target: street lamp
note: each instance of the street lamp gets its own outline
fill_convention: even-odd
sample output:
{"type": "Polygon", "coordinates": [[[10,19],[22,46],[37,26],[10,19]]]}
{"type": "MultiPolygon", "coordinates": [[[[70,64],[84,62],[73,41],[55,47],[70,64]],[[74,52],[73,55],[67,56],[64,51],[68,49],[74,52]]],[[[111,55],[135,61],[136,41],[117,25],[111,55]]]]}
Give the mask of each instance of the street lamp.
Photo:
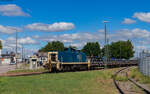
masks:
{"type": "MultiPolygon", "coordinates": [[[[104,56],[105,56],[104,60],[107,65],[107,63],[108,55],[106,54],[108,54],[107,51],[108,50],[107,45],[108,47],[107,42],[108,44],[107,39],[107,28],[106,30],[107,26],[106,28],[106,23],[109,23],[109,21],[103,21],[103,22],[105,25],[104,29],[105,33],[104,31],[105,35],[105,44],[104,45],[105,49],[104,56]]],[[[105,67],[106,67],[106,66],[105,65],[105,67]]]]}
{"type": "Polygon", "coordinates": [[[22,43],[22,64],[24,61],[24,45],[22,43]]]}
{"type": "Polygon", "coordinates": [[[18,68],[17,65],[18,67],[17,62],[18,64],[17,60],[18,56],[17,55],[18,54],[17,51],[18,46],[17,48],[18,44],[17,41],[18,43],[18,32],[16,31],[16,68],[18,68]]]}

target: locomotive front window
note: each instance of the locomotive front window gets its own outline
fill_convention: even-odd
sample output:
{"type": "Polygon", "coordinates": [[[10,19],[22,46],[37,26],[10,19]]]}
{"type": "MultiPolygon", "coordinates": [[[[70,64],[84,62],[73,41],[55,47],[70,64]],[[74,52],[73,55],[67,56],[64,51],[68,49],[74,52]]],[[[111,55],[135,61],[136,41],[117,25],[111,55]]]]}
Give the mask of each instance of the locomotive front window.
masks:
{"type": "Polygon", "coordinates": [[[32,59],[33,62],[38,60],[36,60],[36,59],[32,59]]]}
{"type": "Polygon", "coordinates": [[[56,54],[51,54],[51,61],[56,61],[56,54]]]}

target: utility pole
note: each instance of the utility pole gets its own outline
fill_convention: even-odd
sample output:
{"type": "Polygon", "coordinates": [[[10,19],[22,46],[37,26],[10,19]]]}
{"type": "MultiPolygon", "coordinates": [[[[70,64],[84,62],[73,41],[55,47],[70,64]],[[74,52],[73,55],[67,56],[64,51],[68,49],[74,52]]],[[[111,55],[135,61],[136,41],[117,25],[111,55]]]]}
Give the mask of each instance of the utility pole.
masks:
{"type": "Polygon", "coordinates": [[[110,58],[109,60],[110,55],[109,50],[109,37],[107,40],[107,60],[109,63],[110,58]]]}
{"type": "Polygon", "coordinates": [[[24,48],[22,43],[22,64],[24,60],[24,50],[23,52],[24,48]]]}
{"type": "Polygon", "coordinates": [[[16,68],[18,68],[18,64],[17,59],[18,58],[17,55],[18,54],[17,50],[18,46],[17,48],[18,45],[17,41],[18,43],[18,34],[16,30],[16,68]]]}
{"type": "Polygon", "coordinates": [[[105,68],[107,68],[108,58],[108,46],[107,48],[108,44],[109,39],[108,41],[107,39],[107,30],[106,23],[109,23],[109,21],[105,21],[103,22],[105,25],[104,29],[105,37],[105,42],[104,46],[105,50],[104,48],[105,53],[104,51],[104,58],[105,56],[104,60],[105,64],[105,68]]]}
{"type": "Polygon", "coordinates": [[[120,42],[120,61],[121,59],[121,40],[120,42]]]}
{"type": "Polygon", "coordinates": [[[105,64],[107,61],[107,34],[106,27],[106,23],[105,25],[105,64]]]}
{"type": "Polygon", "coordinates": [[[104,48],[105,46],[105,52],[104,56],[105,56],[104,60],[105,64],[105,68],[107,68],[107,35],[106,26],[106,22],[104,22],[105,24],[105,43],[104,48]]]}
{"type": "Polygon", "coordinates": [[[23,49],[23,53],[24,57],[23,55],[24,61],[25,64],[26,62],[26,52],[25,45],[23,49]]]}

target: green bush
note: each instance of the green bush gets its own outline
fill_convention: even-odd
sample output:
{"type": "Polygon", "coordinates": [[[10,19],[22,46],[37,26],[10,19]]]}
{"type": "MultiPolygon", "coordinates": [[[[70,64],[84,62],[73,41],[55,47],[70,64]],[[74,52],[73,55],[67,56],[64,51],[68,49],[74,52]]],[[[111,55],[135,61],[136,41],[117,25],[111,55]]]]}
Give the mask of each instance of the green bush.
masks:
{"type": "Polygon", "coordinates": [[[130,76],[131,74],[131,78],[136,79],[134,80],[141,82],[139,83],[148,84],[150,83],[150,77],[144,75],[140,72],[139,72],[138,68],[132,68],[130,74],[131,72],[130,76]]]}

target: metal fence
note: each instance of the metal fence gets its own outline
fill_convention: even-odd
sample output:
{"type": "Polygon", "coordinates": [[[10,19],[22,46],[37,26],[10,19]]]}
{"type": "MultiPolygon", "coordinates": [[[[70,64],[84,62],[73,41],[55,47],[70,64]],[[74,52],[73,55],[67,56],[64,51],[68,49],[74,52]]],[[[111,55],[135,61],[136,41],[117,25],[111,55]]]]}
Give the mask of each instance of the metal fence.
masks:
{"type": "Polygon", "coordinates": [[[145,75],[148,76],[150,76],[150,52],[146,51],[144,51],[140,53],[140,58],[138,68],[139,66],[139,71],[145,75]]]}

